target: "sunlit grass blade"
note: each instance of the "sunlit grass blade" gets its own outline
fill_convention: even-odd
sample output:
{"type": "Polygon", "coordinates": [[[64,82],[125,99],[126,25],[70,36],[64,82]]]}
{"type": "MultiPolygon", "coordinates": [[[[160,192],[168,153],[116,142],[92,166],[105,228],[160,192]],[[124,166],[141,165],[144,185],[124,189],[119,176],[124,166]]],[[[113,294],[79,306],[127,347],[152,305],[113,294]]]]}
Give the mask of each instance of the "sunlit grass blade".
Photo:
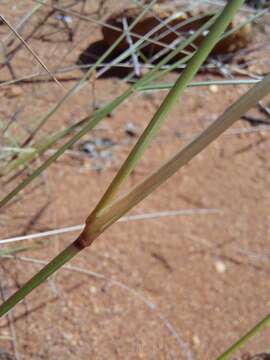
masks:
{"type": "MultiPolygon", "coordinates": [[[[228,80],[213,80],[196,82],[192,82],[188,84],[188,87],[198,87],[215,85],[219,86],[238,85],[249,85],[258,83],[261,80],[257,79],[232,79],[228,80]]],[[[139,88],[139,91],[145,92],[152,91],[168,90],[172,88],[174,85],[174,83],[153,83],[155,84],[147,85],[143,86],[139,88]]]]}
{"type": "MultiPolygon", "coordinates": [[[[21,20],[14,28],[17,32],[22,30],[27,22],[28,22],[30,18],[34,15],[42,8],[43,4],[43,3],[41,4],[35,4],[31,10],[27,12],[26,16],[24,16],[21,20]]],[[[14,33],[12,30],[2,41],[3,43],[7,43],[7,42],[14,33]]],[[[43,0],[44,4],[46,3],[46,0],[43,0]]]]}

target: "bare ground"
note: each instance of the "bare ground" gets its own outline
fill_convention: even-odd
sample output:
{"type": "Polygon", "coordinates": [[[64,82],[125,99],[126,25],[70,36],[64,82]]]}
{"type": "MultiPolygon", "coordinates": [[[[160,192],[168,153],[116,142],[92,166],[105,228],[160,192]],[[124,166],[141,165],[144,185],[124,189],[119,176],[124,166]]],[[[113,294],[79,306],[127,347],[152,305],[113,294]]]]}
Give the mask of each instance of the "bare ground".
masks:
{"type": "MultiPolygon", "coordinates": [[[[114,225],[89,248],[71,262],[73,269],[63,269],[29,296],[11,314],[17,350],[21,360],[32,359],[214,359],[231,344],[268,313],[270,305],[269,218],[270,195],[269,128],[263,131],[239,120],[235,125],[159,189],[133,210],[132,214],[185,209],[211,208],[220,210],[214,214],[196,214],[147,220],[131,221],[114,225]]],[[[74,148],[74,153],[65,155],[18,197],[16,202],[2,210],[0,232],[2,238],[82,223],[110,182],[135,140],[125,133],[127,123],[131,121],[139,134],[149,121],[166,92],[161,92],[148,95],[138,93],[116,110],[111,118],[107,118],[83,140],[104,137],[112,139],[117,145],[110,149],[112,158],[99,172],[94,169],[94,161],[74,148]]],[[[127,188],[134,185],[182,146],[196,133],[201,130],[246,90],[247,86],[189,89],[169,115],[157,138],[127,184],[127,188]]],[[[8,119],[19,109],[18,126],[15,134],[23,138],[36,119],[60,98],[62,90],[54,83],[16,85],[23,91],[14,98],[7,95],[8,87],[1,87],[1,116],[8,119]]],[[[16,259],[1,259],[1,285],[10,295],[41,267],[30,259],[48,261],[75,238],[76,233],[52,237],[42,243],[42,247],[18,254],[16,259]]],[[[42,130],[40,136],[78,120],[92,109],[91,84],[67,102],[42,130]]],[[[67,45],[43,42],[34,39],[31,44],[50,68],[61,61],[67,45]]],[[[100,79],[95,84],[97,103],[104,104],[127,87],[118,79],[100,79]]],[[[87,24],[82,23],[78,38],[78,46],[67,59],[65,65],[72,64],[80,52],[90,43],[99,39],[100,35],[98,28],[87,35],[87,24]]],[[[241,353],[257,353],[269,350],[269,328],[249,342],[241,353]]],[[[23,48],[14,61],[14,66],[19,75],[34,72],[34,62],[23,48]]],[[[0,321],[0,347],[11,352],[13,342],[8,340],[12,330],[6,317],[0,321]]],[[[269,50],[265,49],[260,63],[248,71],[266,72],[269,50]]],[[[4,3],[3,9],[13,24],[27,8],[17,4],[14,19],[4,3]]],[[[2,197],[21,177],[7,183],[3,182],[0,191],[2,197]]],[[[199,75],[196,80],[207,80],[210,75],[199,75]]],[[[66,89],[75,83],[71,81],[63,83],[66,89]]],[[[23,243],[37,245],[33,240],[23,243]]],[[[174,81],[177,73],[168,78],[174,81]]],[[[24,2],[31,9],[32,2],[24,2]]],[[[255,110],[250,114],[260,116],[255,110]]]]}

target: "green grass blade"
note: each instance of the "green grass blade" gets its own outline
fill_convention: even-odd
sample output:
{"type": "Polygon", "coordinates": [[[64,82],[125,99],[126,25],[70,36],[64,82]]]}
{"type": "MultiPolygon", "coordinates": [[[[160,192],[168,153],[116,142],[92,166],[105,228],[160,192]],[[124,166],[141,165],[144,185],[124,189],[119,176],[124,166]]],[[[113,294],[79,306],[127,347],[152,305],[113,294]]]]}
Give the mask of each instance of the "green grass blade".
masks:
{"type": "MultiPolygon", "coordinates": [[[[198,87],[215,85],[219,86],[238,85],[246,85],[255,84],[259,82],[261,80],[257,79],[231,79],[229,80],[212,80],[208,81],[192,82],[188,84],[188,87],[198,87]]],[[[173,83],[155,83],[157,84],[146,85],[139,88],[139,91],[146,92],[158,91],[171,89],[174,85],[173,83]]]]}
{"type": "Polygon", "coordinates": [[[0,307],[0,317],[7,313],[11,309],[19,302],[29,293],[43,282],[63,265],[74,257],[79,251],[77,247],[72,244],[65,249],[57,256],[46,266],[32,278],[18,291],[4,302],[0,307]]]}
{"type": "MultiPolygon", "coordinates": [[[[52,135],[48,138],[34,145],[31,149],[32,151],[28,153],[20,155],[20,156],[5,166],[0,170],[0,176],[6,175],[17,168],[26,164],[30,162],[38,155],[42,154],[53,145],[66,136],[74,132],[78,128],[82,126],[87,122],[88,118],[85,118],[80,121],[63,130],[60,131],[52,135]]],[[[23,149],[27,150],[28,148],[23,149]]]]}
{"type": "Polygon", "coordinates": [[[234,344],[215,360],[225,360],[229,359],[231,355],[241,347],[246,344],[247,341],[253,337],[258,333],[264,329],[267,325],[270,325],[270,314],[268,314],[265,318],[258,323],[249,331],[234,344]]]}

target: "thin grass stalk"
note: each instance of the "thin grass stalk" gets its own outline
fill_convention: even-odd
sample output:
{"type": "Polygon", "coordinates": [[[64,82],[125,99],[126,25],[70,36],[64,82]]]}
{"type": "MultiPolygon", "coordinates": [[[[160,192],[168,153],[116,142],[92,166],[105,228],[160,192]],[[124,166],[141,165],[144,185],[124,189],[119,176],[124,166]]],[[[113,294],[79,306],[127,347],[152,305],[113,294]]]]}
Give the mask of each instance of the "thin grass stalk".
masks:
{"type": "Polygon", "coordinates": [[[0,317],[7,313],[11,309],[19,302],[28,294],[38,286],[57,270],[70,260],[77,254],[78,254],[79,250],[74,244],[72,244],[66,248],[47,265],[39,272],[26,283],[24,284],[22,288],[0,306],[0,317]]]}
{"type": "Polygon", "coordinates": [[[179,99],[182,94],[189,83],[195,75],[217,42],[242,4],[243,0],[230,1],[219,16],[208,34],[195,54],[191,59],[186,68],[177,80],[174,85],[165,98],[157,111],[133,148],[126,160],[123,164],[95,209],[92,214],[93,217],[97,216],[98,212],[109,204],[115,197],[119,190],[125,182],[158,131],[170,110],[179,99]]]}
{"type": "MultiPolygon", "coordinates": [[[[16,25],[15,25],[14,29],[18,32],[23,30],[24,27],[31,17],[41,8],[42,8],[43,4],[35,4],[32,9],[33,10],[28,11],[26,16],[24,16],[22,20],[16,25]]],[[[4,39],[2,39],[3,44],[4,43],[6,43],[14,33],[12,30],[4,39]]],[[[44,0],[44,2],[45,4],[47,0],[46,1],[44,0]]]]}
{"type": "MultiPolygon", "coordinates": [[[[0,176],[6,175],[17,168],[27,163],[31,162],[37,155],[41,155],[53,145],[63,138],[72,133],[78,128],[82,126],[87,122],[88,118],[85,118],[63,130],[59,131],[52,135],[48,138],[34,145],[31,149],[32,151],[28,153],[20,155],[17,159],[9,163],[2,169],[0,169],[0,176]]],[[[26,151],[29,148],[25,148],[26,151]]]]}
{"type": "MultiPolygon", "coordinates": [[[[57,142],[73,132],[79,127],[83,125],[88,121],[88,117],[78,122],[71,126],[63,130],[57,132],[39,143],[36,144],[27,151],[28,147],[24,151],[22,148],[22,154],[19,158],[8,164],[4,168],[0,170],[0,176],[6,175],[17,168],[34,159],[37,155],[41,155],[57,142]],[[28,152],[26,154],[23,152],[28,152]]],[[[187,87],[198,87],[215,85],[219,86],[238,85],[245,85],[256,84],[261,80],[253,79],[233,79],[231,80],[215,80],[196,82],[189,83],[187,87]]],[[[139,91],[144,92],[150,92],[154,91],[167,90],[172,88],[174,84],[172,83],[159,83],[161,84],[146,85],[139,88],[139,91]]],[[[18,149],[18,153],[21,149],[17,147],[13,149],[18,149]]]]}
{"type": "MultiPolygon", "coordinates": [[[[232,79],[228,80],[211,80],[207,81],[193,82],[188,84],[188,87],[198,87],[215,85],[219,86],[238,85],[252,85],[257,83],[261,80],[259,79],[232,79]]],[[[143,86],[139,88],[139,91],[146,92],[158,91],[163,90],[167,90],[171,89],[174,85],[173,83],[156,83],[149,85],[143,86]]]]}
{"type": "Polygon", "coordinates": [[[26,48],[33,56],[37,61],[46,71],[52,78],[55,82],[58,86],[59,85],[62,90],[64,89],[63,85],[60,83],[48,68],[43,62],[40,58],[32,49],[27,43],[21,36],[13,26],[7,21],[3,15],[0,15],[0,19],[4,20],[3,21],[8,27],[23,44],[26,48]]]}
{"type": "Polygon", "coordinates": [[[209,144],[213,141],[233,123],[260,100],[270,92],[270,74],[239,99],[199,136],[178,153],[169,161],[123,197],[107,208],[103,209],[99,216],[91,224],[87,219],[85,228],[79,237],[69,247],[64,250],[20,289],[0,306],[0,318],[11,309],[37,286],[87,246],[90,246],[93,241],[107,228],[115,222],[128,211],[146,197],[189,161],[209,144]]]}
{"type": "Polygon", "coordinates": [[[229,359],[231,355],[241,347],[250,339],[260,332],[261,331],[268,325],[270,325],[270,314],[267,315],[267,316],[258,323],[249,331],[235,343],[221,355],[215,360],[225,360],[229,359]]]}
{"type": "MultiPolygon", "coordinates": [[[[23,153],[17,159],[10,163],[0,170],[0,176],[6,175],[18,167],[23,165],[28,162],[32,161],[37,155],[41,155],[60,140],[73,132],[78,128],[83,125],[87,122],[89,117],[86,117],[73,125],[63,130],[57,132],[30,148],[26,148],[24,152],[23,148],[21,151],[23,153]]],[[[216,80],[196,82],[189,83],[187,87],[196,87],[216,85],[218,86],[239,85],[245,85],[256,84],[261,80],[251,79],[233,79],[231,80],[216,80]]],[[[150,92],[154,91],[167,90],[172,88],[174,84],[172,83],[159,83],[161,84],[146,85],[139,88],[139,91],[144,92],[150,92]]],[[[13,149],[16,149],[20,152],[21,148],[17,147],[13,149]]]]}

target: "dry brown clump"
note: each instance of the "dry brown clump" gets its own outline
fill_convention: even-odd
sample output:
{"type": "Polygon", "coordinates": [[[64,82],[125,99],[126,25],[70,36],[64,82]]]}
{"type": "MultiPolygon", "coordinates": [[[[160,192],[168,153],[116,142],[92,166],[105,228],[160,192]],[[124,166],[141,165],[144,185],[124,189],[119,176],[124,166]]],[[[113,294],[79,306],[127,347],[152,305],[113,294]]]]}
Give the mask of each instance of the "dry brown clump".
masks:
{"type": "MultiPolygon", "coordinates": [[[[143,37],[162,22],[166,22],[168,24],[163,26],[150,37],[152,40],[159,39],[158,41],[169,47],[177,38],[181,37],[184,39],[197,30],[211,18],[213,14],[207,14],[199,13],[203,17],[194,20],[187,24],[182,23],[195,15],[190,12],[186,12],[176,11],[173,7],[156,5],[150,13],[142,20],[137,23],[132,30],[132,33],[143,37]],[[167,20],[174,15],[170,21],[167,20]],[[174,28],[176,31],[170,29],[174,28]]],[[[213,49],[212,54],[224,54],[234,52],[244,47],[250,42],[252,30],[250,23],[239,30],[219,42],[213,49]]],[[[110,16],[106,22],[110,25],[122,29],[123,27],[123,18],[126,18],[129,25],[138,16],[142,9],[137,7],[131,7],[110,16]]],[[[102,30],[105,42],[111,46],[119,36],[120,32],[111,28],[103,27],[102,30]]],[[[147,56],[155,55],[165,47],[160,44],[156,44],[150,43],[141,50],[147,56]]],[[[117,51],[123,51],[128,48],[128,44],[127,40],[123,40],[117,47],[117,51]]],[[[228,30],[232,29],[244,19],[239,16],[229,25],[228,30]]],[[[199,46],[207,32],[195,40],[194,45],[199,46]]],[[[194,50],[193,46],[188,46],[183,50],[188,51],[194,50]]],[[[134,43],[139,39],[135,36],[131,36],[134,43]]],[[[183,57],[183,53],[178,56],[179,58],[183,57]]]]}

